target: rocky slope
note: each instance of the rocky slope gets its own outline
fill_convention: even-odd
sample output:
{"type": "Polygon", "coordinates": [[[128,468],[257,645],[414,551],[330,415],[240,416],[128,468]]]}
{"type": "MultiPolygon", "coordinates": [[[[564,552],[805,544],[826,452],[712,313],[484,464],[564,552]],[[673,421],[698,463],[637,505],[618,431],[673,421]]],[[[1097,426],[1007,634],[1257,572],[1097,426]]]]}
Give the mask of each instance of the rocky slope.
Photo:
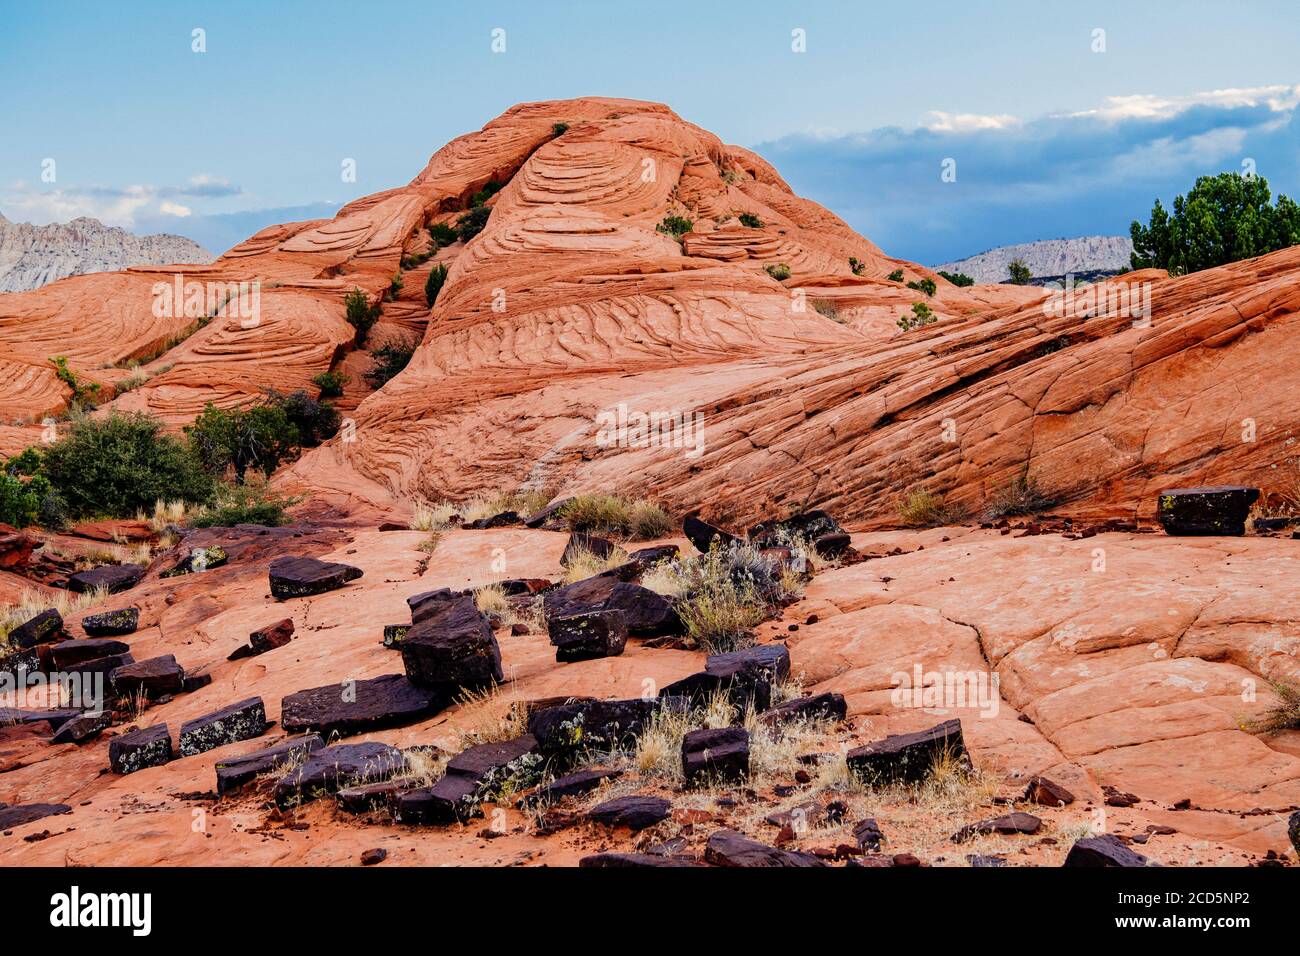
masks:
{"type": "MultiPolygon", "coordinates": [[[[130,604],[140,609],[139,630],[121,639],[138,662],[170,654],[191,678],[85,743],[54,743],[47,719],[0,728],[0,804],[56,804],[68,812],[13,826],[0,848],[7,863],[347,863],[382,848],[390,862],[573,863],[602,849],[719,862],[734,830],[802,854],[857,859],[875,819],[887,842],[871,863],[966,865],[971,857],[1059,865],[1083,832],[1111,832],[1162,864],[1251,863],[1287,852],[1287,819],[1300,805],[1300,733],[1258,734],[1245,728],[1277,702],[1268,681],[1300,682],[1300,605],[1282,583],[1299,571],[1295,539],[1282,536],[1175,538],[1149,532],[1157,492],[1172,486],[1217,482],[1279,488],[1296,455],[1300,247],[1181,278],[1138,272],[1072,299],[1001,285],[919,287],[931,270],[890,257],[825,210],[796,196],[767,163],[651,103],[595,98],[523,105],[441,149],[409,184],[353,202],[332,219],[269,227],[211,264],[77,277],[34,292],[0,296],[0,450],[15,451],[40,434],[32,422],[64,410],[70,395],[47,361],[54,354],[111,394],[137,359],[149,379],[105,406],[153,412],[178,428],[210,401],[233,405],[360,362],[342,300],[355,287],[384,304],[376,335],[420,342],[410,366],[380,390],[348,389],[344,432],[276,476],[280,487],[310,495],[291,528],[199,531],[154,559],[130,591],[66,616],[78,637],[87,614],[130,604]],[[805,692],[843,696],[848,718],[816,738],[765,751],[749,792],[684,788],[637,766],[540,816],[503,797],[467,825],[412,826],[383,813],[354,816],[327,799],[290,811],[267,806],[275,781],[217,799],[215,764],[280,741],[292,726],[122,776],[103,772],[130,725],[180,724],[256,695],[270,720],[287,724],[284,701],[303,690],[404,673],[402,654],[381,644],[382,626],[410,621],[409,597],[441,587],[471,588],[506,579],[561,579],[566,534],[518,525],[429,535],[400,529],[417,498],[455,498],[521,487],[649,495],[679,518],[696,511],[735,530],[797,508],[825,507],[852,528],[857,556],[824,569],[756,635],[762,646],[784,643],[805,692]],[[982,782],[917,799],[867,793],[836,774],[836,754],[956,717],[982,782]],[[350,564],[365,574],[328,593],[279,601],[267,591],[272,560],[307,555],[350,564]],[[607,441],[602,411],[702,415],[702,443],[607,441]],[[217,289],[260,282],[258,314],[246,317],[222,299],[200,319],[153,308],[161,289],[179,281],[217,289]],[[484,231],[407,268],[398,294],[387,292],[404,258],[429,252],[428,224],[456,221],[487,183],[499,184],[484,231]],[[914,670],[997,679],[991,699],[909,702],[896,697],[897,675],[914,670]],[[1052,504],[1053,521],[978,521],[991,501],[1026,479],[1052,504]],[[606,827],[588,815],[603,800],[638,794],[668,806],[645,831],[606,827]],[[950,527],[897,531],[899,498],[920,488],[946,497],[950,527]],[[1034,816],[1033,832],[996,832],[953,843],[956,828],[1015,810],[1034,816]],[[218,544],[230,561],[199,574],[163,577],[192,547],[218,544]],[[292,620],[291,643],[230,660],[250,632],[292,620]],[[1047,807],[1023,796],[1035,774],[1070,790],[1073,802],[1047,807]],[[421,291],[435,263],[450,271],[432,310],[421,291]],[[908,332],[896,324],[919,301],[938,319],[908,332]],[[680,240],[657,227],[674,214],[693,221],[680,240]],[[813,812],[811,830],[786,825],[813,812]]],[[[637,635],[621,654],[561,664],[544,632],[497,623],[504,681],[495,693],[353,732],[344,741],[458,751],[484,730],[520,732],[509,705],[581,697],[636,699],[706,667],[704,653],[637,635]]],[[[55,593],[14,566],[0,571],[0,596],[55,593]]],[[[83,548],[59,535],[46,550],[83,548]]]]}
{"type": "Polygon", "coordinates": [[[214,257],[191,240],[168,234],[137,236],[117,227],[109,227],[92,218],[80,217],[69,222],[35,226],[30,223],[13,223],[0,214],[0,292],[18,292],[32,290],[68,276],[122,270],[133,266],[178,263],[209,263],[214,257]]]}
{"type": "Polygon", "coordinates": [[[1132,248],[1131,240],[1126,236],[1091,236],[1079,238],[1044,240],[1001,247],[959,260],[933,267],[946,272],[966,274],[979,283],[1000,283],[1007,280],[1009,263],[1017,259],[1023,260],[1037,281],[1053,279],[1058,281],[1068,274],[1090,278],[1100,274],[1112,274],[1129,265],[1132,248]]]}

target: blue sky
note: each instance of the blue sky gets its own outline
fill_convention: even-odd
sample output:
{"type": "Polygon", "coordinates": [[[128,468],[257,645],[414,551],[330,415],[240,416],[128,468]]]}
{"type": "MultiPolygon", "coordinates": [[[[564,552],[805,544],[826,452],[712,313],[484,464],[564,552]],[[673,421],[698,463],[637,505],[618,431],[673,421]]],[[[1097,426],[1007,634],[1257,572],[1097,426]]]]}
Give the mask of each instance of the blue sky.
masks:
{"type": "Polygon", "coordinates": [[[728,141],[756,149],[771,160],[799,193],[826,204],[890,253],[932,264],[1013,241],[1126,232],[1129,220],[1188,187],[1197,175],[1254,163],[1278,193],[1300,194],[1300,131],[1293,119],[1300,92],[1300,17],[1287,2],[1039,2],[787,3],[617,2],[519,3],[167,2],[30,4],[0,0],[0,211],[11,219],[49,222],[86,214],[139,231],[168,231],[190,236],[218,252],[268,223],[329,214],[351,198],[407,182],[446,140],[482,125],[515,102],[593,94],[658,100],[728,141]],[[357,160],[357,182],[340,181],[344,158],[357,160]],[[505,29],[506,52],[491,52],[491,30],[505,29]],[[941,163],[956,160],[956,182],[941,182],[941,163]],[[193,29],[205,30],[206,53],[192,52],[193,29]],[[791,51],[794,29],[806,31],[806,52],[791,51]],[[54,160],[54,182],[41,179],[48,158],[54,160]],[[1105,52],[1094,52],[1098,30],[1104,30],[1105,52]]]}

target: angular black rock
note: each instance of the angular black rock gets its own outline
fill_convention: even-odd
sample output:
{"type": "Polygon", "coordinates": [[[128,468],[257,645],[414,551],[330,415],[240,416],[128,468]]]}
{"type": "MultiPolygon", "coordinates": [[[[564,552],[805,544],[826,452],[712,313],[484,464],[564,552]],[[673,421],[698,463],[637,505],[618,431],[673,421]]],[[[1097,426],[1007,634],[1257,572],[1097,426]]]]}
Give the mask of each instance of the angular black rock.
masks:
{"type": "Polygon", "coordinates": [[[537,757],[538,741],[530,733],[509,740],[479,745],[465,750],[453,757],[447,764],[446,771],[447,776],[458,776],[477,781],[485,792],[493,792],[504,782],[513,781],[516,790],[523,789],[519,784],[531,785],[528,779],[541,769],[542,761],[537,757]]]}
{"type": "Polygon", "coordinates": [[[192,756],[227,744],[260,736],[266,729],[266,718],[263,700],[259,697],[253,697],[230,705],[218,711],[187,722],[181,728],[179,746],[180,756],[192,756]]]}
{"type": "Polygon", "coordinates": [[[437,602],[430,613],[410,629],[400,646],[406,673],[412,682],[450,692],[463,688],[478,688],[500,682],[503,677],[499,647],[486,617],[478,609],[472,596],[463,595],[437,602]]]}
{"type": "Polygon", "coordinates": [[[586,700],[540,708],[529,713],[527,729],[537,740],[541,750],[550,753],[565,753],[584,748],[609,749],[630,744],[661,706],[660,699],[632,699],[628,700],[586,700]]]}
{"type": "Polygon", "coordinates": [[[167,724],[158,724],[122,735],[111,740],[109,746],[109,761],[112,772],[118,774],[129,774],[150,767],[162,765],[170,761],[173,756],[171,741],[167,724]]]}
{"type": "Polygon", "coordinates": [[[72,743],[79,744],[96,737],[105,729],[112,725],[112,713],[106,710],[97,715],[87,714],[71,719],[61,726],[51,739],[51,743],[58,744],[72,743]]]}
{"type": "Polygon", "coordinates": [[[532,785],[540,774],[543,763],[537,755],[537,741],[529,734],[511,740],[472,747],[453,757],[447,766],[445,776],[432,786],[403,792],[396,799],[396,820],[403,823],[440,824],[462,823],[481,815],[480,802],[492,796],[508,783],[513,790],[524,789],[532,785]]]}
{"type": "Polygon", "coordinates": [[[556,500],[528,518],[524,524],[530,528],[540,528],[549,523],[559,523],[561,518],[560,513],[566,506],[572,502],[573,498],[566,498],[556,500]]]}
{"type": "Polygon", "coordinates": [[[282,556],[271,561],[269,572],[271,595],[280,600],[319,594],[340,588],[363,575],[363,571],[359,568],[346,564],[322,561],[314,558],[282,556]]]}
{"type": "Polygon", "coordinates": [[[135,664],[135,658],[129,653],[120,653],[78,661],[68,662],[58,669],[68,673],[95,674],[104,674],[111,681],[111,676],[113,672],[120,668],[135,664]]]}
{"type": "Polygon", "coordinates": [[[1041,827],[1042,823],[1041,819],[1031,814],[1020,812],[1015,812],[995,818],[984,820],[964,826],[951,836],[951,840],[956,843],[965,842],[977,837],[995,833],[1004,835],[1036,833],[1041,827]]]}
{"type": "Polygon", "coordinates": [[[603,802],[592,808],[586,815],[589,820],[612,827],[624,827],[637,831],[656,825],[668,817],[672,809],[672,803],[664,798],[636,795],[630,795],[616,798],[603,802]]]}
{"type": "Polygon", "coordinates": [[[110,679],[115,693],[121,697],[130,697],[141,693],[151,699],[167,694],[180,693],[184,688],[184,671],[173,655],[169,654],[123,665],[110,672],[110,679]]]}
{"type": "Polygon", "coordinates": [[[394,805],[397,823],[440,825],[467,822],[474,817],[482,815],[478,801],[479,785],[475,779],[459,776],[446,776],[430,787],[410,790],[397,794],[394,805]]]}
{"type": "Polygon", "coordinates": [[[223,547],[216,545],[193,548],[188,555],[170,569],[161,573],[160,578],[168,578],[207,571],[223,566],[228,563],[228,555],[223,547]]]}
{"type": "Polygon", "coordinates": [[[548,592],[543,598],[543,608],[547,618],[567,616],[601,610],[617,610],[623,612],[629,636],[647,638],[680,634],[685,631],[679,617],[669,601],[661,595],[637,584],[620,580],[614,574],[602,574],[548,592]]]}
{"type": "Polygon", "coordinates": [[[119,636],[134,633],[138,628],[140,610],[133,606],[89,615],[82,619],[81,626],[88,637],[97,638],[119,636]]]}
{"type": "Polygon", "coordinates": [[[407,598],[408,606],[411,610],[413,624],[418,623],[438,612],[440,606],[443,602],[464,596],[463,592],[455,591],[448,587],[444,587],[436,590],[421,592],[407,598]]]}
{"type": "Polygon", "coordinates": [[[564,776],[538,788],[519,800],[518,806],[524,809],[541,806],[550,806],[567,797],[583,795],[600,787],[605,781],[616,779],[622,775],[622,771],[614,769],[588,769],[564,776]]]}
{"type": "Polygon", "coordinates": [[[845,532],[835,532],[819,536],[813,542],[814,549],[822,558],[833,559],[842,556],[849,548],[851,544],[851,536],[845,532]]]}
{"type": "Polygon", "coordinates": [[[9,632],[9,642],[19,649],[28,649],[40,644],[52,642],[59,639],[63,630],[63,620],[57,609],[46,609],[9,632]]]}
{"type": "Polygon", "coordinates": [[[127,590],[137,585],[146,573],[146,567],[135,564],[124,564],[120,565],[108,565],[76,573],[68,578],[68,589],[77,593],[87,593],[103,587],[110,594],[127,590]]]}
{"type": "Polygon", "coordinates": [[[577,555],[584,552],[590,553],[601,560],[608,559],[616,550],[614,543],[605,538],[582,532],[575,532],[571,534],[561,558],[561,565],[566,565],[577,555]]]}
{"type": "Polygon", "coordinates": [[[723,530],[692,516],[684,518],[683,527],[683,534],[697,550],[703,553],[708,552],[715,541],[724,549],[740,543],[739,538],[723,530]]]}
{"type": "Polygon", "coordinates": [[[849,751],[846,757],[849,769],[869,783],[920,782],[929,776],[936,761],[942,757],[963,761],[968,759],[963,738],[960,719],[953,719],[919,732],[892,736],[849,751]]]}
{"type": "Polygon", "coordinates": [[[51,710],[41,709],[26,709],[6,707],[0,707],[0,726],[15,725],[22,725],[47,721],[52,732],[56,731],[70,721],[81,716],[83,712],[73,709],[51,710]]]}
{"type": "Polygon", "coordinates": [[[37,803],[22,805],[0,805],[0,831],[30,823],[50,816],[66,814],[71,812],[71,806],[64,804],[37,803]]]}
{"type": "Polygon", "coordinates": [[[364,784],[339,790],[335,795],[340,809],[350,813],[360,814],[379,809],[392,807],[400,793],[413,787],[409,781],[395,780],[387,780],[378,782],[364,784]]]}
{"type": "Polygon", "coordinates": [[[335,745],[312,751],[302,766],[286,774],[276,785],[274,795],[276,805],[282,809],[311,801],[344,788],[390,777],[405,767],[405,760],[401,751],[386,744],[372,742],[368,743],[335,745]]]}
{"type": "Polygon", "coordinates": [[[873,851],[878,850],[884,838],[883,834],[875,818],[866,818],[855,824],[852,831],[855,840],[861,849],[873,851]]]}
{"type": "Polygon", "coordinates": [[[556,662],[566,663],[622,655],[627,639],[626,619],[621,611],[608,609],[604,610],[548,618],[547,625],[550,641],[556,648],[556,662]]]}
{"type": "Polygon", "coordinates": [[[789,650],[782,644],[770,644],[709,656],[706,660],[705,671],[686,677],[663,688],[660,692],[660,697],[684,697],[696,705],[704,703],[714,692],[725,691],[735,703],[743,709],[750,706],[759,711],[767,710],[771,702],[772,685],[787,678],[790,672],[789,650]]]}
{"type": "Polygon", "coordinates": [[[288,733],[318,732],[324,735],[348,736],[368,731],[412,722],[435,713],[446,705],[448,698],[439,690],[415,685],[400,673],[370,679],[353,681],[302,690],[283,698],[281,706],[281,724],[288,733]]]}
{"type": "Polygon", "coordinates": [[[277,767],[303,762],[310,753],[323,747],[324,743],[321,735],[312,733],[288,738],[272,746],[235,757],[219,760],[215,765],[217,794],[223,795],[241,787],[263,774],[274,771],[277,767]]]}
{"type": "Polygon", "coordinates": [[[579,861],[578,868],[652,868],[675,867],[691,867],[699,865],[695,860],[676,856],[641,853],[630,853],[608,852],[583,857],[579,861]]]}
{"type": "Polygon", "coordinates": [[[383,630],[382,639],[383,646],[390,649],[398,649],[412,625],[396,624],[398,625],[385,625],[383,630]]]}
{"type": "Polygon", "coordinates": [[[488,529],[513,525],[522,523],[522,517],[515,511],[505,511],[490,517],[477,519],[467,523],[464,527],[468,529],[488,529]]]}
{"type": "Polygon", "coordinates": [[[129,653],[129,646],[123,642],[107,638],[91,638],[87,639],[63,641],[51,647],[50,652],[51,661],[56,670],[69,670],[75,665],[104,658],[123,655],[129,653]]]}
{"type": "Polygon", "coordinates": [[[760,720],[766,725],[775,727],[781,724],[803,720],[816,720],[845,721],[847,714],[847,703],[842,694],[827,692],[818,695],[794,698],[769,708],[760,715],[760,720]]]}
{"type": "Polygon", "coordinates": [[[1260,496],[1260,489],[1238,486],[1217,486],[1213,487],[1164,489],[1157,498],[1157,518],[1168,535],[1243,535],[1250,508],[1260,496]]]}
{"type": "Polygon", "coordinates": [[[762,867],[801,868],[826,866],[823,861],[809,854],[782,850],[750,839],[732,830],[717,830],[709,836],[705,850],[705,861],[715,866],[734,867],[762,867]]]}
{"type": "Polygon", "coordinates": [[[682,751],[683,767],[687,786],[691,786],[718,781],[739,781],[747,778],[749,774],[749,732],[742,728],[730,727],[714,729],[703,729],[687,733],[683,738],[682,751]]]}
{"type": "Polygon", "coordinates": [[[794,515],[785,519],[765,521],[751,528],[748,533],[751,543],[759,548],[788,546],[797,538],[813,540],[826,535],[843,533],[843,529],[826,511],[818,509],[794,515]]]}
{"type": "Polygon", "coordinates": [[[1143,867],[1147,865],[1147,858],[1131,850],[1112,834],[1105,834],[1095,837],[1080,839],[1072,846],[1063,864],[1064,867],[1078,868],[1083,867],[1143,867]]]}

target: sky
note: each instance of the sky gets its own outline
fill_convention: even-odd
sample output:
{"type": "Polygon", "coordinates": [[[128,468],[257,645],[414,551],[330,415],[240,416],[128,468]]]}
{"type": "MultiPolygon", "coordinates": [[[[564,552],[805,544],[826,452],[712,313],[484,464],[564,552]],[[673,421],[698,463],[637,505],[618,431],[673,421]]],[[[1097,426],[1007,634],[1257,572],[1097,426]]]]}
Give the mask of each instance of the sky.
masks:
{"type": "Polygon", "coordinates": [[[1293,2],[1162,0],[1111,2],[790,2],[477,2],[224,2],[33,3],[0,0],[0,212],[11,220],[44,223],[88,215],[135,231],[181,233],[218,253],[271,223],[326,216],[356,197],[407,183],[439,147],[520,102],[591,94],[664,101],[683,117],[770,159],[796,192],[825,205],[890,254],[933,265],[1010,243],[1071,236],[1127,234],[1129,222],[1190,187],[1198,175],[1254,168],[1277,192],[1300,196],[1300,18],[1293,2]],[[347,159],[355,160],[355,183],[340,176],[347,159]],[[495,30],[504,31],[504,51],[492,49],[495,30]]]}

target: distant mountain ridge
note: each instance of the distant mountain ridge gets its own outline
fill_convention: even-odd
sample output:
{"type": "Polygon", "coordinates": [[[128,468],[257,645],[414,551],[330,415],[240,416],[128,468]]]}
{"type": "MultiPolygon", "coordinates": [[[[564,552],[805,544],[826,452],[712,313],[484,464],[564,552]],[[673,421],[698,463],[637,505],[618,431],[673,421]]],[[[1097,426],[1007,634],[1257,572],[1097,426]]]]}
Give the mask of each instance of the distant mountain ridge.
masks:
{"type": "Polygon", "coordinates": [[[0,292],[15,292],[32,290],[71,275],[121,270],[131,266],[213,262],[215,256],[191,240],[171,234],[135,235],[121,228],[107,226],[94,218],[80,217],[69,222],[37,226],[30,223],[13,223],[0,213],[0,292]]]}
{"type": "Polygon", "coordinates": [[[1068,239],[1044,240],[995,248],[964,259],[935,266],[936,270],[966,274],[979,283],[999,283],[1008,280],[1008,265],[1017,258],[1022,260],[1036,279],[1060,278],[1068,274],[1083,278],[1095,278],[1100,274],[1112,274],[1129,265],[1132,248],[1131,238],[1125,236],[1091,236],[1068,239]]]}

